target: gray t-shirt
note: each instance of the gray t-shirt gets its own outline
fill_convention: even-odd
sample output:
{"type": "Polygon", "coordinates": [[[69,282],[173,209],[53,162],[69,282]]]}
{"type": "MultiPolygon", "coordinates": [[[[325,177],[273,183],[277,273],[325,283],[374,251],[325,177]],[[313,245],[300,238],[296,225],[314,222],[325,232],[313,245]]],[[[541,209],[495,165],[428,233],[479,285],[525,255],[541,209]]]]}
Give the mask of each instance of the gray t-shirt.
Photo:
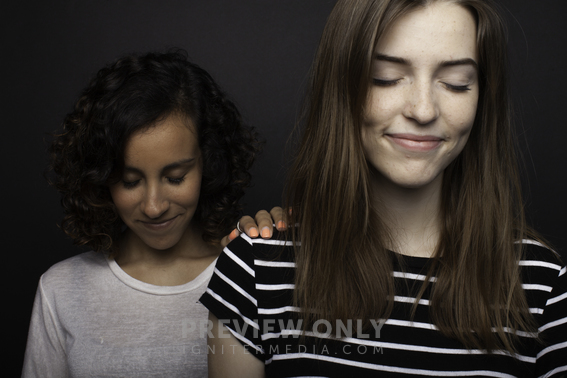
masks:
{"type": "Polygon", "coordinates": [[[191,282],[177,286],[156,286],[136,280],[124,272],[115,261],[101,253],[87,252],[55,264],[41,277],[35,299],[24,362],[23,377],[204,377],[207,373],[207,348],[206,343],[208,310],[197,301],[205,290],[213,272],[216,260],[191,282]]]}

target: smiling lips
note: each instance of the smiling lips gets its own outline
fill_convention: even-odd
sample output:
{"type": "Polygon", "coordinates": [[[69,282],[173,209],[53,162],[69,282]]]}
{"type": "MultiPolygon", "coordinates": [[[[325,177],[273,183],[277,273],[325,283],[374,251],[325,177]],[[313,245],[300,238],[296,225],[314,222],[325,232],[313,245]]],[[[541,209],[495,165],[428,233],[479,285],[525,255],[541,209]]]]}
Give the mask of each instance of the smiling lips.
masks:
{"type": "Polygon", "coordinates": [[[169,227],[177,217],[177,216],[174,217],[168,220],[161,222],[149,222],[141,221],[142,224],[147,228],[154,231],[160,231],[165,229],[169,227]]]}
{"type": "Polygon", "coordinates": [[[407,150],[417,152],[427,152],[432,150],[436,148],[440,145],[443,140],[444,139],[436,136],[428,135],[423,136],[411,134],[386,134],[386,136],[394,143],[398,145],[407,150]]]}

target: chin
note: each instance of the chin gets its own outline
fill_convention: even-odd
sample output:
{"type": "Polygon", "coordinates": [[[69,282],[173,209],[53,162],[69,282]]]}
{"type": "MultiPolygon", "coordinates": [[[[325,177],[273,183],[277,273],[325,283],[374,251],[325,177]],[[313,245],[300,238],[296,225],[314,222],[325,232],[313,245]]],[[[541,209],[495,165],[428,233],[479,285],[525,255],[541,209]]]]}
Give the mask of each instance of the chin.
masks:
{"type": "Polygon", "coordinates": [[[399,187],[406,189],[419,189],[424,188],[428,186],[437,181],[442,175],[433,175],[435,176],[421,177],[414,177],[416,176],[408,177],[391,177],[390,180],[393,184],[399,187]]]}
{"type": "Polygon", "coordinates": [[[161,250],[161,251],[170,249],[171,248],[178,244],[179,240],[179,239],[175,240],[167,239],[169,240],[163,240],[159,241],[155,240],[144,240],[144,243],[150,247],[151,248],[157,250],[161,250]]]}
{"type": "Polygon", "coordinates": [[[442,177],[443,170],[439,170],[425,165],[395,165],[391,167],[375,165],[370,164],[370,171],[379,186],[409,190],[414,190],[428,187],[430,185],[439,181],[442,177]]]}

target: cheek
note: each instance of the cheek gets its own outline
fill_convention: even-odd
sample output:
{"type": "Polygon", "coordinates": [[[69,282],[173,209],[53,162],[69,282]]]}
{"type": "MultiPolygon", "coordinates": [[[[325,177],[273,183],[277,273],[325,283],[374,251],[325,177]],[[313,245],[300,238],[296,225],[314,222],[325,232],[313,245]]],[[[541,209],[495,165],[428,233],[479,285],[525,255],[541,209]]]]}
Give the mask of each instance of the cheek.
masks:
{"type": "Polygon", "coordinates": [[[187,207],[194,207],[198,204],[200,193],[201,183],[202,179],[201,172],[195,172],[194,174],[188,175],[184,181],[184,185],[179,186],[176,191],[175,195],[179,203],[183,203],[187,207]]]}
{"type": "Polygon", "coordinates": [[[367,101],[364,108],[364,123],[369,126],[374,125],[383,121],[392,111],[395,107],[396,100],[391,96],[380,96],[379,88],[372,88],[369,93],[367,101]]]}
{"type": "Polygon", "coordinates": [[[112,200],[117,210],[119,215],[123,218],[127,214],[131,213],[137,202],[135,190],[127,190],[123,188],[119,184],[110,188],[110,192],[112,200]]]}
{"type": "Polygon", "coordinates": [[[455,136],[468,136],[474,123],[477,107],[477,101],[462,101],[456,103],[451,107],[451,111],[446,114],[447,123],[451,125],[455,136]]]}

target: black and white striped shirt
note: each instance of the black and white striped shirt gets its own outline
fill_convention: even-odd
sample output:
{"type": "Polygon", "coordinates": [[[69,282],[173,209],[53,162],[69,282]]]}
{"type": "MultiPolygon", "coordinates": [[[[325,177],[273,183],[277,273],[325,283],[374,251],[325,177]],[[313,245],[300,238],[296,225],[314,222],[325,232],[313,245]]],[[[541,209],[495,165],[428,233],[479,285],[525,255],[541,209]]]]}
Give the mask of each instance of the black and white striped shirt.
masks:
{"type": "MultiPolygon", "coordinates": [[[[300,344],[301,325],[294,314],[299,310],[292,305],[295,266],[291,243],[276,240],[250,239],[245,235],[230,243],[219,258],[208,288],[201,301],[231,332],[249,351],[265,362],[267,377],[350,377],[383,376],[387,377],[422,376],[542,377],[567,375],[567,280],[566,267],[561,265],[553,252],[533,241],[526,240],[526,256],[520,263],[529,306],[539,326],[539,335],[543,343],[536,341],[533,334],[518,333],[522,342],[518,354],[513,356],[503,350],[488,354],[481,350],[467,350],[459,341],[443,336],[432,322],[429,315],[428,290],[420,299],[413,322],[409,317],[411,307],[427,271],[428,258],[404,257],[404,271],[395,265],[396,292],[394,310],[385,323],[374,322],[371,330],[362,330],[355,320],[351,324],[329,325],[334,329],[342,327],[343,332],[351,333],[351,337],[336,339],[333,333],[325,335],[326,324],[316,333],[310,330],[300,344]]],[[[221,353],[209,349],[209,353],[221,353]]]]}

